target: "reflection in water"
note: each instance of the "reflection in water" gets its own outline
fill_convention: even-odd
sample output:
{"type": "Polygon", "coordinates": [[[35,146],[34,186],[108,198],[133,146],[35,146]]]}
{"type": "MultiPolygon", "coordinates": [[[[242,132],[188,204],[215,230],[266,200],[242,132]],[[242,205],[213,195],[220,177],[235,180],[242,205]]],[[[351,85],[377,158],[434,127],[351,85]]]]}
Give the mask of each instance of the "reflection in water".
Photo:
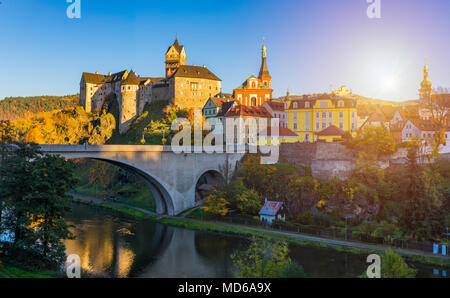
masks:
{"type": "MultiPolygon", "coordinates": [[[[118,213],[81,205],[73,205],[73,210],[66,218],[69,223],[74,225],[73,231],[77,240],[66,240],[66,254],[77,254],[81,257],[82,276],[105,277],[172,277],[206,278],[223,277],[234,277],[234,270],[230,255],[237,250],[246,249],[249,241],[242,238],[195,231],[171,227],[147,221],[136,221],[123,218],[118,213]]],[[[365,260],[366,256],[340,252],[330,249],[311,247],[306,247],[290,244],[290,258],[303,266],[308,277],[357,277],[362,275],[367,267],[365,260]]],[[[433,266],[411,264],[419,269],[418,277],[433,277],[433,266]]]]}

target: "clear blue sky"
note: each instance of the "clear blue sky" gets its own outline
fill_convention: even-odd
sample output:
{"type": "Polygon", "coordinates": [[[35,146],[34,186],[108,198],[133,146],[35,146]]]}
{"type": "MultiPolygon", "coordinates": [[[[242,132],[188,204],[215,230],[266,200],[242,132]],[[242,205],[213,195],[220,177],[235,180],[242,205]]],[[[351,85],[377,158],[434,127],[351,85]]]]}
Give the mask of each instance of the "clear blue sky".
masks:
{"type": "Polygon", "coordinates": [[[416,98],[422,75],[424,60],[427,55],[430,69],[430,78],[434,86],[450,87],[450,0],[381,0],[381,19],[369,19],[366,14],[367,0],[317,0],[311,1],[289,0],[208,0],[184,1],[120,0],[81,0],[81,19],[69,19],[66,15],[66,0],[0,0],[0,97],[13,96],[74,94],[78,92],[82,71],[105,73],[131,68],[142,76],[162,76],[164,72],[164,54],[177,33],[181,44],[185,45],[189,64],[206,65],[223,80],[223,92],[230,92],[249,76],[259,72],[261,40],[265,36],[268,49],[268,63],[276,96],[284,95],[288,87],[293,95],[324,92],[344,84],[358,94],[386,99],[403,100],[416,98]]]}

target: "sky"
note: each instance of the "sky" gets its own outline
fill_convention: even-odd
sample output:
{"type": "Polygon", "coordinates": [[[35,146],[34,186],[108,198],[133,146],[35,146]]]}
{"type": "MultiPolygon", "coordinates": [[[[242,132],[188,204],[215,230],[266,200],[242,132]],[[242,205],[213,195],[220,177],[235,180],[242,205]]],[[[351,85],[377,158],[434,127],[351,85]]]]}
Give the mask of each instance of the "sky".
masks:
{"type": "Polygon", "coordinates": [[[223,92],[230,93],[252,74],[258,75],[261,59],[261,47],[264,38],[267,48],[267,59],[275,97],[285,95],[288,88],[291,94],[307,94],[329,92],[344,84],[355,93],[364,96],[396,101],[417,99],[426,56],[430,70],[430,79],[434,87],[450,88],[450,0],[224,0],[169,1],[139,0],[81,0],[81,18],[69,19],[66,12],[71,0],[0,0],[0,98],[11,96],[64,95],[78,93],[82,72],[112,73],[131,68],[142,76],[164,76],[164,54],[178,35],[179,42],[185,46],[189,64],[205,65],[222,80],[223,92]],[[369,18],[366,13],[370,4],[366,1],[380,1],[381,18],[369,18]]]}

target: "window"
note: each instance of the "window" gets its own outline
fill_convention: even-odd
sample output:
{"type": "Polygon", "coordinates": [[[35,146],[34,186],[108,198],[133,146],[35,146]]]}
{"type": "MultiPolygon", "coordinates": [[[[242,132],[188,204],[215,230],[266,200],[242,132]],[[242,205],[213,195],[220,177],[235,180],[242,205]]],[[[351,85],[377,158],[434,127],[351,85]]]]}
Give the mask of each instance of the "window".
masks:
{"type": "Polygon", "coordinates": [[[328,106],[328,102],[320,102],[319,105],[321,108],[327,108],[328,106]]]}
{"type": "Polygon", "coordinates": [[[308,131],[310,130],[310,114],[309,112],[305,112],[305,130],[308,131]]]}
{"type": "Polygon", "coordinates": [[[339,107],[341,108],[344,107],[344,103],[341,101],[339,101],[338,106],[339,107]]]}
{"type": "Polygon", "coordinates": [[[318,131],[320,128],[320,113],[318,112],[316,112],[316,130],[318,131]]]}
{"type": "Polygon", "coordinates": [[[305,108],[309,108],[310,107],[310,103],[309,102],[305,102],[305,108]]]}
{"type": "Polygon", "coordinates": [[[322,129],[325,129],[326,127],[326,118],[327,114],[326,112],[322,112],[322,129]]]}
{"type": "Polygon", "coordinates": [[[328,126],[331,126],[332,124],[332,119],[333,113],[331,112],[327,113],[329,114],[328,117],[328,126]]]}
{"type": "Polygon", "coordinates": [[[340,129],[344,129],[343,120],[343,112],[339,112],[339,127],[340,129]]]}
{"type": "Polygon", "coordinates": [[[306,134],[305,137],[305,142],[309,142],[309,134],[306,134]]]}
{"type": "Polygon", "coordinates": [[[296,109],[298,108],[298,104],[297,103],[293,103],[293,108],[296,109]]]}

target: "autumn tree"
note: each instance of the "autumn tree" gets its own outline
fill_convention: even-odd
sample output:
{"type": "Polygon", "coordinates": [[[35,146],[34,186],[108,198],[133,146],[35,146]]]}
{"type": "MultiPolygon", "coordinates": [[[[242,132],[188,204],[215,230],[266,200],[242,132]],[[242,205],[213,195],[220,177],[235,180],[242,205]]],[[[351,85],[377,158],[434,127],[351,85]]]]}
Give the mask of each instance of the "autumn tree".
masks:
{"type": "Polygon", "coordinates": [[[204,202],[201,208],[201,209],[214,215],[221,216],[225,216],[228,212],[229,211],[228,206],[229,204],[224,197],[223,193],[219,191],[215,190],[204,200],[204,202]]]}
{"type": "Polygon", "coordinates": [[[255,190],[251,189],[247,189],[237,196],[237,206],[242,213],[250,215],[258,215],[258,214],[262,207],[264,203],[264,201],[261,197],[255,190]]]}

